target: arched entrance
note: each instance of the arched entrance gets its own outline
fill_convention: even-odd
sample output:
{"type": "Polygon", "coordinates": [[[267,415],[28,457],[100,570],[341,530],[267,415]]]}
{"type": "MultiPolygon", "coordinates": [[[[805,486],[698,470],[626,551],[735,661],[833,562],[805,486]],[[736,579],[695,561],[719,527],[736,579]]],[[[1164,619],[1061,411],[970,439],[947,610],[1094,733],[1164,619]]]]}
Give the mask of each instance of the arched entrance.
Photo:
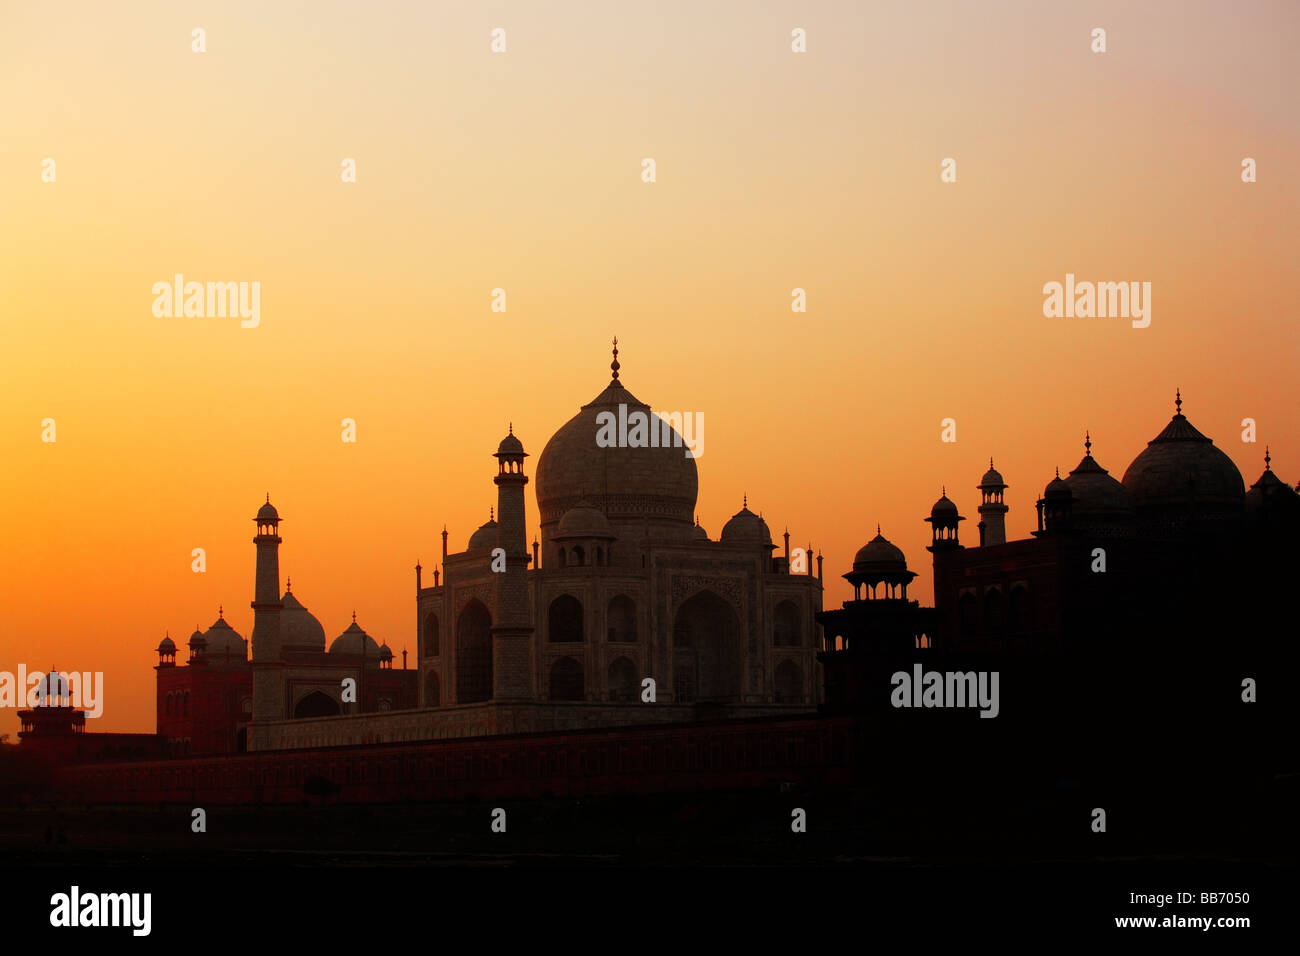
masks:
{"type": "Polygon", "coordinates": [[[584,677],[582,665],[572,658],[564,657],[555,661],[550,672],[550,699],[562,701],[579,701],[584,699],[584,677]]]}
{"type": "Polygon", "coordinates": [[[742,667],[739,642],[739,622],[736,613],[728,603],[711,591],[704,591],[691,598],[678,609],[674,618],[673,638],[674,688],[675,699],[681,702],[705,701],[736,702],[740,699],[742,667]]]}
{"type": "Polygon", "coordinates": [[[775,670],[774,692],[776,703],[801,703],[803,699],[803,682],[801,669],[794,661],[786,660],[778,664],[775,670]]]}
{"type": "Polygon", "coordinates": [[[480,602],[476,600],[470,602],[462,612],[456,624],[456,682],[455,695],[457,703],[470,703],[491,700],[493,693],[493,667],[491,630],[491,618],[487,608],[480,602]]]}
{"type": "Polygon", "coordinates": [[[625,657],[619,657],[610,664],[608,670],[608,696],[611,701],[630,702],[637,700],[639,685],[635,666],[631,660],[625,657]]]}
{"type": "Polygon", "coordinates": [[[303,718],[335,716],[340,714],[340,707],[338,702],[323,692],[315,691],[301,699],[295,707],[294,712],[294,718],[303,718]]]}

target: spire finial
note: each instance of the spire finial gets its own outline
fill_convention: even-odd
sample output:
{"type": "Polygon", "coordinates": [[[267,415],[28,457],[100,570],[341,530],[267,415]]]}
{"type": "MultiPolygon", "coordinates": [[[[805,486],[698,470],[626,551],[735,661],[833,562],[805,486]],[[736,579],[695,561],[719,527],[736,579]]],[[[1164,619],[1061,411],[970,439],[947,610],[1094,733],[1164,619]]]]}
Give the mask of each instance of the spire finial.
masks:
{"type": "Polygon", "coordinates": [[[1181,396],[1180,389],[1176,389],[1176,414],[1181,415],[1181,396]]]}
{"type": "Polygon", "coordinates": [[[747,494],[746,494],[744,495],[743,496],[743,500],[742,507],[747,510],[747,494]]]}
{"type": "Polygon", "coordinates": [[[352,620],[355,625],[356,619],[356,613],[354,609],[352,612],[352,620]]]}
{"type": "Polygon", "coordinates": [[[223,609],[223,605],[219,604],[219,619],[223,619],[224,613],[223,609]]]}
{"type": "Polygon", "coordinates": [[[1086,455],[1090,456],[1091,441],[1090,440],[1090,433],[1087,429],[1085,432],[1085,445],[1086,455]]]}
{"type": "Polygon", "coordinates": [[[611,364],[612,376],[612,381],[618,382],[620,364],[618,361],[617,337],[613,337],[613,360],[611,364]]]}
{"type": "Polygon", "coordinates": [[[286,591],[291,593],[291,577],[286,577],[286,591]]]}
{"type": "Polygon", "coordinates": [[[1266,467],[1266,471],[1271,471],[1271,459],[1269,451],[1269,448],[1266,444],[1266,452],[1265,457],[1266,467]]]}
{"type": "Polygon", "coordinates": [[[495,520],[494,515],[494,507],[490,506],[490,522],[495,520]]]}

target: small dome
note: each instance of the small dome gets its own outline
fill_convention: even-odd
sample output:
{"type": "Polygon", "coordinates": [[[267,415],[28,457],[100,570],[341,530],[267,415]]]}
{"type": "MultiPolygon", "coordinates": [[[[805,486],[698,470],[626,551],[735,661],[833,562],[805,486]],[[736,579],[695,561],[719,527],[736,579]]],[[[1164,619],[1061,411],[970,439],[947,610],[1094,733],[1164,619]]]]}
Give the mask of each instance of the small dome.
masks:
{"type": "Polygon", "coordinates": [[[393,653],[386,643],[380,646],[378,657],[380,661],[391,661],[393,658],[393,653]]]}
{"type": "Polygon", "coordinates": [[[1058,468],[1056,476],[1047,485],[1044,492],[1044,498],[1048,500],[1067,500],[1073,497],[1070,487],[1065,480],[1060,477],[1058,468]]]}
{"type": "Polygon", "coordinates": [[[189,638],[188,645],[192,650],[201,650],[207,647],[207,642],[201,631],[196,630],[189,638]]]}
{"type": "Polygon", "coordinates": [[[497,547],[499,540],[499,524],[493,519],[483,524],[471,535],[467,547],[467,551],[472,551],[497,547]]]}
{"type": "Polygon", "coordinates": [[[694,525],[693,534],[694,539],[707,541],[709,538],[707,532],[699,523],[697,518],[696,524],[694,525]]]}
{"type": "Polygon", "coordinates": [[[767,547],[773,547],[770,530],[763,518],[749,510],[746,505],[724,525],[720,537],[721,543],[739,545],[755,545],[767,547]]]}
{"type": "Polygon", "coordinates": [[[1300,496],[1287,484],[1279,479],[1271,470],[1271,458],[1266,450],[1266,468],[1257,481],[1250,487],[1245,496],[1245,506],[1248,514],[1256,517],[1277,515],[1292,518],[1300,516],[1300,496]]]}
{"type": "Polygon", "coordinates": [[[356,656],[363,656],[374,659],[379,659],[380,646],[356,623],[355,618],[347,629],[337,638],[333,642],[329,648],[329,653],[356,656]]]}
{"type": "Polygon", "coordinates": [[[496,456],[510,456],[517,457],[526,455],[521,441],[513,434],[512,425],[509,434],[501,440],[497,449],[496,456]]]}
{"type": "Polygon", "coordinates": [[[264,523],[277,522],[279,519],[278,513],[274,506],[269,503],[269,494],[266,503],[260,507],[255,520],[259,523],[264,523]]]}
{"type": "Polygon", "coordinates": [[[954,518],[958,516],[958,510],[956,505],[947,497],[945,492],[938,501],[936,501],[931,510],[931,518],[954,518]]]}
{"type": "Polygon", "coordinates": [[[612,532],[608,521],[602,512],[585,503],[581,503],[566,512],[559,523],[556,536],[557,539],[581,537],[614,539],[615,535],[612,532]]]}
{"type": "Polygon", "coordinates": [[[70,688],[67,678],[55,670],[51,670],[40,679],[36,686],[38,698],[42,700],[46,698],[65,698],[70,696],[70,688]]]}
{"type": "Polygon", "coordinates": [[[280,633],[281,645],[312,649],[321,652],[325,651],[326,639],[324,628],[318,619],[307,610],[289,590],[281,597],[282,609],[280,616],[280,633]]]}
{"type": "Polygon", "coordinates": [[[1003,488],[1007,487],[1002,476],[993,466],[992,458],[990,460],[990,465],[989,469],[984,475],[978,487],[983,488],[998,487],[1003,488]]]}
{"type": "Polygon", "coordinates": [[[864,574],[875,572],[895,573],[907,571],[906,559],[902,551],[882,536],[878,530],[878,534],[856,553],[853,564],[853,572],[864,574]]]}
{"type": "Polygon", "coordinates": [[[1087,452],[1079,464],[1063,481],[1073,497],[1073,514],[1077,521],[1095,517],[1125,517],[1133,514],[1133,505],[1131,495],[1122,483],[1110,474],[1090,455],[1090,438],[1086,446],[1087,452]]]}
{"type": "Polygon", "coordinates": [[[1246,493],[1246,503],[1257,502],[1279,493],[1279,489],[1283,492],[1289,494],[1296,494],[1290,487],[1280,480],[1270,469],[1266,469],[1246,493]]]}
{"type": "Polygon", "coordinates": [[[222,615],[201,637],[206,641],[206,653],[208,657],[235,657],[246,660],[247,655],[247,645],[243,638],[229,626],[222,615]]]}
{"type": "Polygon", "coordinates": [[[160,654],[174,654],[176,650],[176,645],[169,637],[165,637],[158,646],[157,651],[160,654]]]}

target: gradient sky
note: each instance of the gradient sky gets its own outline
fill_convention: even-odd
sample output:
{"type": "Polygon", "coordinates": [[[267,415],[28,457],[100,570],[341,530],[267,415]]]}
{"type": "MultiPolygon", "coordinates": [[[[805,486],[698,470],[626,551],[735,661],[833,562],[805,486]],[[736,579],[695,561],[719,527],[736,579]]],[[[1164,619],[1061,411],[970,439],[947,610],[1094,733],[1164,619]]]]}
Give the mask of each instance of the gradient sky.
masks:
{"type": "Polygon", "coordinates": [[[851,594],[840,576],[879,523],[920,574],[913,596],[932,601],[926,514],[945,483],[976,543],[976,486],[991,454],[1008,482],[1008,536],[1026,536],[1044,483],[1078,464],[1087,427],[1098,461],[1117,476],[1167,421],[1179,386],[1188,418],[1236,461],[1249,486],[1262,470],[1265,441],[1283,480],[1300,480],[1297,313],[1300,7],[1294,3],[211,3],[4,3],[0,4],[0,527],[0,668],[102,670],[108,685],[101,730],[153,730],[155,645],[213,623],[219,603],[242,636],[252,633],[253,515],[268,491],[284,518],[281,569],[333,639],[351,620],[414,657],[414,562],[436,565],[444,521],[458,551],[495,502],[493,450],[511,420],[535,463],[548,437],[608,382],[609,338],[619,335],[624,384],[659,411],[702,411],[706,425],[698,512],[713,537],[746,495],[773,527],[825,552],[828,608],[851,594]],[[1122,319],[1044,319],[1042,286],[1070,272],[1082,279],[1151,281],[1154,320],[1141,331],[1122,319]],[[179,271],[189,279],[261,282],[261,327],[242,330],[237,319],[154,318],[151,286],[179,271]],[[489,30],[506,28],[508,53],[489,53],[489,30]],[[1090,52],[1090,29],[1107,29],[1109,53],[1090,52]],[[358,420],[358,444],[340,442],[342,418],[358,420]],[[808,313],[790,312],[791,288],[807,289],[808,313]],[[207,548],[208,573],[190,572],[192,548],[207,548]],[[1244,156],[1258,160],[1258,183],[1239,181],[1244,156]],[[959,181],[940,183],[939,162],[955,157],[959,181]],[[357,184],[340,183],[342,158],[357,159],[357,184]],[[489,311],[492,288],[507,289],[508,313],[489,311]],[[939,442],[942,418],[957,419],[957,443],[939,442]],[[790,53],[792,28],[807,30],[808,53],[790,53]],[[1245,416],[1257,419],[1259,444],[1240,441],[1245,416]],[[192,28],[206,28],[208,53],[191,53],[192,28]],[[641,158],[656,159],[658,182],[640,182],[641,158]],[[57,420],[57,444],[40,442],[45,417],[57,420]],[[56,159],[57,183],[40,182],[43,158],[56,159]]]}

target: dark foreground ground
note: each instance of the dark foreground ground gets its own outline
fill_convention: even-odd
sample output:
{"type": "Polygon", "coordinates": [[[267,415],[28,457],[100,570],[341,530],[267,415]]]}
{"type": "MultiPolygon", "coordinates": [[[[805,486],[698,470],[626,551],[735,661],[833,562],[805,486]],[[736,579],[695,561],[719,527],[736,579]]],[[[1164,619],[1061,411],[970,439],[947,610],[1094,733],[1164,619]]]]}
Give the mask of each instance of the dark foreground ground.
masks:
{"type": "Polygon", "coordinates": [[[1277,780],[1249,808],[1189,797],[1186,807],[1132,807],[1110,817],[1106,834],[1085,824],[1091,800],[1067,787],[1010,811],[973,793],[878,795],[862,791],[798,791],[652,795],[505,804],[505,833],[492,832],[493,806],[485,803],[362,806],[305,802],[302,806],[211,808],[204,833],[193,832],[191,806],[0,808],[0,868],[6,880],[5,923],[16,932],[127,934],[125,929],[49,929],[50,895],[77,885],[84,891],[152,893],[153,937],[179,940],[195,933],[233,940],[293,914],[313,914],[294,931],[327,941],[372,933],[374,920],[409,929],[438,919],[470,920],[507,938],[570,920],[616,933],[633,925],[668,926],[705,917],[727,919],[730,933],[756,934],[905,927],[929,934],[959,930],[992,940],[1034,927],[1036,933],[1154,933],[1157,929],[1115,929],[1115,916],[1248,916],[1252,928],[1168,931],[1262,934],[1273,913],[1294,909],[1300,827],[1287,807],[1295,807],[1294,780],[1277,780]],[[1133,902],[1131,894],[1181,893],[1192,893],[1190,903],[1155,906],[1133,902]],[[1250,903],[1202,902],[1205,892],[1250,894],[1250,903]],[[794,810],[806,811],[806,832],[791,831],[794,810]]]}

